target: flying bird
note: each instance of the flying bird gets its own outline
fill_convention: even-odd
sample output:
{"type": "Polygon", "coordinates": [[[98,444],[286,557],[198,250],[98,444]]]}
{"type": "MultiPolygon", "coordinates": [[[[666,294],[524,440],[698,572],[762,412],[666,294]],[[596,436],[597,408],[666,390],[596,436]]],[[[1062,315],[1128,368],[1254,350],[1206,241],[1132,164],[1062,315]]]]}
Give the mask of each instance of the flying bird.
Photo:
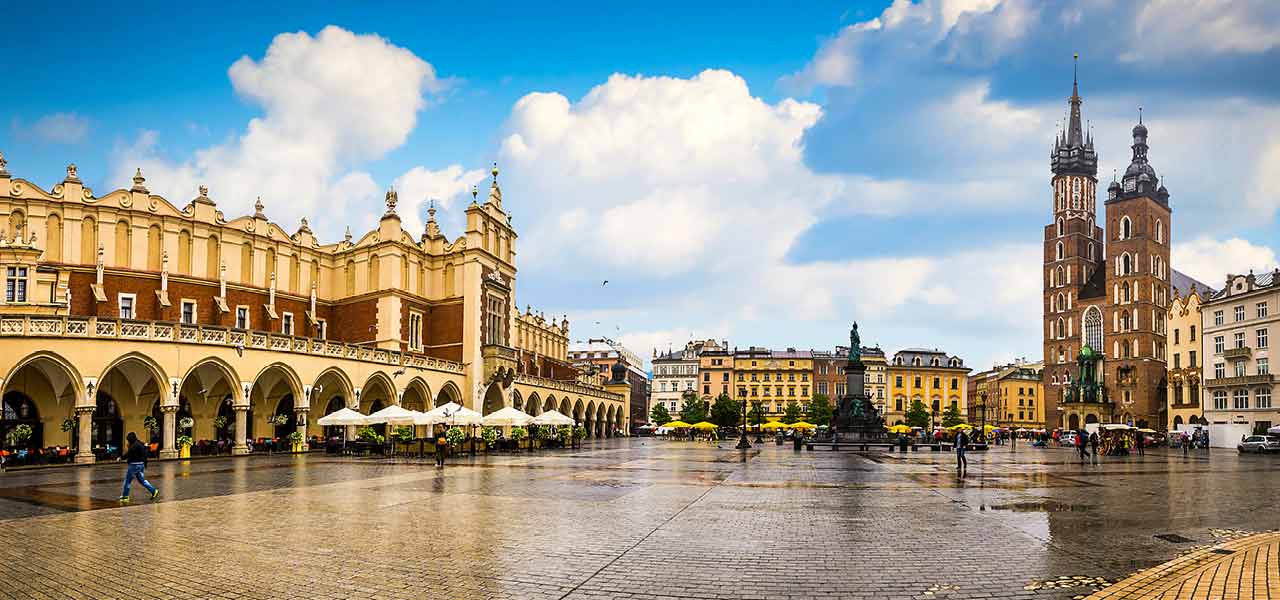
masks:
{"type": "Polygon", "coordinates": [[[609,280],[605,280],[602,282],[602,286],[604,286],[608,284],[609,282],[609,280]]]}
{"type": "Polygon", "coordinates": [[[397,377],[404,374],[407,371],[403,368],[400,368],[392,373],[392,378],[397,377]]]}

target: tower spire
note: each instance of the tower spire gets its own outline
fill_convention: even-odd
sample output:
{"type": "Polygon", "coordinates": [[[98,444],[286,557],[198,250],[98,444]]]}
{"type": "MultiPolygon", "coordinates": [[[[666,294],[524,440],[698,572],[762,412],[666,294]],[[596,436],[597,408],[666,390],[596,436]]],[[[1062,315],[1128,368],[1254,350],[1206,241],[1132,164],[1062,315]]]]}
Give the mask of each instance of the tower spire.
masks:
{"type": "Polygon", "coordinates": [[[1067,135],[1067,145],[1073,147],[1083,145],[1083,136],[1081,122],[1081,112],[1080,108],[1082,101],[1079,95],[1078,88],[1078,53],[1074,55],[1073,70],[1073,90],[1072,95],[1069,100],[1070,110],[1069,124],[1067,135]]]}

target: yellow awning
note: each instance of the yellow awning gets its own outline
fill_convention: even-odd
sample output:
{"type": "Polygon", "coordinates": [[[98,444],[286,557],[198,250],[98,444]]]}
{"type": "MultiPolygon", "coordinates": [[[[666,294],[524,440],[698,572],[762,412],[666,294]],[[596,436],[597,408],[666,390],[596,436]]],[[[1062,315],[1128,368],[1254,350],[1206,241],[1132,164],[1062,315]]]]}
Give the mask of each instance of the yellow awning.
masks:
{"type": "Polygon", "coordinates": [[[787,428],[788,425],[779,421],[769,421],[759,426],[763,429],[774,429],[787,428]]]}
{"type": "Polygon", "coordinates": [[[793,423],[789,426],[796,429],[815,429],[818,427],[816,425],[803,421],[799,421],[797,422],[793,423]]]}
{"type": "Polygon", "coordinates": [[[696,429],[703,430],[710,430],[719,428],[718,426],[707,421],[703,421],[690,426],[696,429]]]}
{"type": "Polygon", "coordinates": [[[891,433],[912,433],[913,429],[909,426],[900,424],[888,427],[888,431],[891,433]]]}
{"type": "Polygon", "coordinates": [[[672,421],[662,425],[662,427],[675,428],[687,428],[692,426],[687,423],[678,420],[676,421],[672,421]]]}

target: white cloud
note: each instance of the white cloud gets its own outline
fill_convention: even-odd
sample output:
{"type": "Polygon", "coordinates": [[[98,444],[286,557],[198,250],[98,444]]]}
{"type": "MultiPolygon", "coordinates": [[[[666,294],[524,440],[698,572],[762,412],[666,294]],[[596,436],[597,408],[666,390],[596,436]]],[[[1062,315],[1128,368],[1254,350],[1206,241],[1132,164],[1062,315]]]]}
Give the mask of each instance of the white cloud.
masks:
{"type": "Polygon", "coordinates": [[[1152,0],[1141,8],[1134,24],[1136,36],[1142,40],[1141,44],[1120,55],[1120,59],[1126,61],[1161,60],[1181,57],[1203,51],[1217,53],[1256,54],[1270,50],[1280,45],[1280,4],[1272,0],[1152,0]]]}
{"type": "MultiPolygon", "coordinates": [[[[261,107],[265,114],[250,121],[239,138],[197,151],[191,159],[175,163],[160,156],[155,136],[144,136],[117,161],[116,178],[125,182],[135,166],[142,166],[151,188],[181,204],[203,183],[229,217],[248,213],[256,197],[261,196],[271,218],[287,226],[308,214],[320,235],[338,236],[341,225],[336,220],[315,218],[321,213],[365,215],[382,213],[381,197],[369,175],[350,167],[379,158],[402,144],[417,124],[417,114],[427,103],[424,93],[439,92],[445,85],[426,61],[376,35],[359,35],[330,25],[313,37],[305,32],[278,34],[260,60],[242,56],[227,71],[238,95],[261,107]]],[[[404,179],[415,182],[422,178],[411,171],[404,179]]],[[[402,196],[412,204],[421,200],[402,196]]]]}
{"type": "Polygon", "coordinates": [[[1174,268],[1216,288],[1221,288],[1228,274],[1242,274],[1254,270],[1260,272],[1273,269],[1280,265],[1275,250],[1269,246],[1259,245],[1237,237],[1220,240],[1204,237],[1200,237],[1187,242],[1175,243],[1172,249],[1171,263],[1174,268]]]}
{"type": "Polygon", "coordinates": [[[531,234],[522,235],[524,266],[598,261],[610,267],[672,274],[704,269],[721,271],[759,259],[776,260],[811,221],[815,210],[838,196],[844,182],[810,172],[802,163],[800,137],[821,115],[817,106],[788,99],[772,105],[751,95],[744,81],[732,72],[709,70],[689,79],[615,75],[574,104],[560,94],[532,93],[518,101],[508,122],[501,155],[519,194],[510,206],[521,215],[520,197],[537,199],[531,234]],[[584,245],[596,250],[581,254],[584,245]]]}
{"type": "Polygon", "coordinates": [[[30,138],[40,142],[54,144],[77,144],[83,142],[87,137],[90,127],[90,123],[88,119],[73,112],[61,112],[42,116],[29,126],[24,125],[15,117],[11,124],[17,136],[30,138]]]}
{"type": "Polygon", "coordinates": [[[486,173],[481,170],[465,170],[462,166],[455,164],[440,170],[431,170],[421,166],[415,167],[397,178],[393,184],[397,192],[400,203],[398,210],[405,228],[409,231],[421,230],[425,221],[424,215],[430,200],[434,200],[438,208],[446,209],[457,199],[466,200],[473,188],[486,178],[486,173]]]}

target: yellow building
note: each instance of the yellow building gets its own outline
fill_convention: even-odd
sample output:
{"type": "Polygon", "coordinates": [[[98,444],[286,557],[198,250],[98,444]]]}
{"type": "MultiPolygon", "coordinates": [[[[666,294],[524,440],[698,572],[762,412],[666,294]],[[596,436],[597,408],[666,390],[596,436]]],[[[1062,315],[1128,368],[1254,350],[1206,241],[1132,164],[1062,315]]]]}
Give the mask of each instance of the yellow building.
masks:
{"type": "MultiPolygon", "coordinates": [[[[905,414],[914,401],[920,401],[931,414],[933,425],[940,425],[945,411],[951,406],[955,406],[967,422],[968,416],[966,398],[969,368],[965,367],[962,359],[938,350],[916,349],[906,349],[896,353],[887,367],[888,391],[892,405],[889,414],[905,414]]],[[[906,417],[886,418],[886,423],[894,424],[906,417]]]]}
{"type": "Polygon", "coordinates": [[[1201,292],[1192,284],[1185,297],[1176,289],[1168,312],[1167,337],[1168,341],[1166,362],[1167,366],[1166,407],[1165,426],[1171,431],[1181,424],[1206,423],[1201,402],[1201,372],[1202,362],[1199,354],[1201,343],[1199,335],[1202,322],[1201,305],[1201,292]]]}
{"type": "Polygon", "coordinates": [[[969,391],[968,398],[969,412],[973,425],[986,424],[1013,428],[1036,429],[1043,427],[1043,419],[1045,410],[1042,378],[1043,362],[1034,363],[1018,361],[974,374],[968,378],[969,391]]]}
{"type": "Polygon", "coordinates": [[[813,357],[811,351],[799,351],[791,347],[783,352],[753,347],[745,351],[735,351],[733,358],[733,379],[737,389],[737,399],[752,402],[760,402],[767,417],[772,420],[782,417],[787,402],[794,401],[805,411],[812,396],[813,357]]]}
{"type": "Polygon", "coordinates": [[[702,399],[711,402],[722,394],[733,397],[733,352],[728,347],[727,340],[722,345],[703,350],[699,357],[699,367],[697,388],[702,399]]]}
{"type": "Polygon", "coordinates": [[[888,416],[890,407],[888,389],[887,359],[883,351],[878,348],[864,348],[860,357],[866,367],[865,378],[865,392],[872,402],[885,418],[887,423],[893,423],[888,416]]]}

